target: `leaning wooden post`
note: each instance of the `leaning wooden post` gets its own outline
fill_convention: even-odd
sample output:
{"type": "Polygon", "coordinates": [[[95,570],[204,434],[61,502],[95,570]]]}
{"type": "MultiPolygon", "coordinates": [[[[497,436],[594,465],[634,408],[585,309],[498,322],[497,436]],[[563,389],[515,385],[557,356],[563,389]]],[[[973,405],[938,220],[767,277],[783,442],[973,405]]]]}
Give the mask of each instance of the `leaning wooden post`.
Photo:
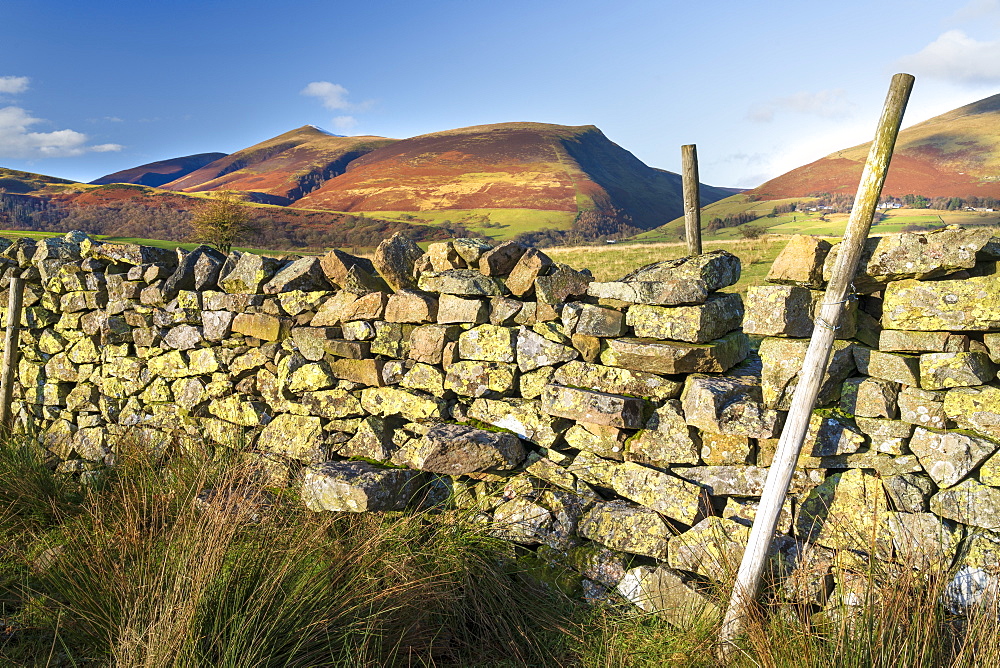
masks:
{"type": "Polygon", "coordinates": [[[698,168],[696,144],[682,145],[682,181],[685,221],[685,237],[689,255],[698,255],[702,253],[702,246],[700,216],[700,201],[698,168]]]}
{"type": "Polygon", "coordinates": [[[16,367],[19,342],[19,334],[24,288],[24,280],[19,273],[10,279],[6,334],[4,342],[3,360],[0,369],[0,429],[9,430],[11,426],[11,413],[12,393],[16,367]]]}
{"type": "Polygon", "coordinates": [[[733,642],[743,631],[744,624],[758,593],[762,574],[778,520],[807,430],[812,410],[824,376],[847,292],[855,274],[880,196],[905,108],[914,80],[913,76],[901,73],[894,76],[866,163],[851,214],[803,363],[788,415],[766,480],[761,499],[739,570],[720,634],[721,653],[728,656],[734,649],[733,642]]]}

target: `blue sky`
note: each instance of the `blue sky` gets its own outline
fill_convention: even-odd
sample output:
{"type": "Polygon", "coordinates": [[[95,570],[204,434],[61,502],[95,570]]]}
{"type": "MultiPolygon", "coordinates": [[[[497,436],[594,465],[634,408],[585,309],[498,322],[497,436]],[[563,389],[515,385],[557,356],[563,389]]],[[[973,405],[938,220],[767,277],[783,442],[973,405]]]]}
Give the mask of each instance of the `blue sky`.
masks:
{"type": "Polygon", "coordinates": [[[662,0],[455,0],[276,3],[259,1],[91,2],[4,0],[0,28],[0,166],[83,180],[151,161],[199,152],[236,150],[307,123],[339,133],[404,137],[482,123],[525,121],[597,125],[611,139],[650,165],[678,171],[680,144],[698,143],[702,181],[716,185],[748,187],[842,147],[870,140],[891,74],[907,70],[918,77],[905,122],[906,126],[1000,91],[1000,0],[840,0],[833,2],[704,0],[697,3],[662,0]]]}

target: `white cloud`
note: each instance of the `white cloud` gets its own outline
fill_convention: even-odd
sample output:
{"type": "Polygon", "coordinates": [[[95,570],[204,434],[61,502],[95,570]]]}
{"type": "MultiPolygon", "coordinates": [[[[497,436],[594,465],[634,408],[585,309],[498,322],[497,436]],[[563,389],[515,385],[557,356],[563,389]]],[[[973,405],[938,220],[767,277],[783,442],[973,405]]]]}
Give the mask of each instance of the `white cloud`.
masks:
{"type": "Polygon", "coordinates": [[[815,92],[800,91],[788,96],[774,98],[766,103],[751,108],[747,114],[748,120],[760,123],[771,122],[779,111],[786,111],[806,115],[817,116],[825,118],[845,118],[852,114],[854,106],[846,97],[846,93],[842,88],[815,92]]]}
{"type": "Polygon", "coordinates": [[[29,77],[3,76],[0,79],[0,94],[15,94],[24,92],[28,89],[29,77]]]}
{"type": "MultiPolygon", "coordinates": [[[[375,100],[368,100],[358,103],[351,102],[348,98],[349,92],[346,88],[339,84],[325,81],[310,82],[299,94],[318,98],[326,109],[357,112],[366,110],[374,106],[375,100]]],[[[350,118],[348,115],[340,118],[350,118]]]]}
{"type": "Polygon", "coordinates": [[[332,119],[331,123],[334,128],[342,132],[349,132],[355,129],[358,125],[358,120],[352,116],[346,115],[344,116],[339,116],[332,119]]]}
{"type": "Polygon", "coordinates": [[[1000,40],[988,41],[980,41],[968,36],[964,31],[956,29],[947,31],[918,52],[901,58],[897,63],[901,68],[911,71],[915,74],[968,84],[980,84],[1000,82],[1000,40]]]}
{"type": "Polygon", "coordinates": [[[34,158],[78,156],[91,151],[103,152],[120,150],[122,146],[115,144],[87,145],[88,138],[85,134],[69,129],[46,132],[33,132],[30,128],[44,121],[31,116],[25,109],[14,106],[0,107],[0,158],[34,158]]]}

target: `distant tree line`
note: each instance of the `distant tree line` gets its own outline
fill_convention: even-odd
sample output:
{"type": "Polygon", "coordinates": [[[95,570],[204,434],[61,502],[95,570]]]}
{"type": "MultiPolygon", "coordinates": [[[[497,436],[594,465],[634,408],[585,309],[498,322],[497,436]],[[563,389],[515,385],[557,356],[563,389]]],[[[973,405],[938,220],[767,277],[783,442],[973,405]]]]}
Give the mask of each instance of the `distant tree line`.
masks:
{"type": "Polygon", "coordinates": [[[706,230],[710,233],[714,233],[724,228],[734,227],[754,221],[761,217],[756,211],[747,211],[734,214],[730,214],[724,217],[716,217],[711,219],[706,226],[706,230]]]}
{"type": "Polygon", "coordinates": [[[611,207],[605,209],[592,209],[579,212],[569,230],[549,228],[517,234],[514,240],[524,245],[541,248],[555,246],[576,245],[628,238],[644,231],[633,225],[631,217],[617,208],[611,207]]]}
{"type": "MultiPolygon", "coordinates": [[[[193,215],[191,209],[154,201],[150,198],[121,200],[101,205],[79,204],[51,198],[0,193],[0,228],[52,232],[79,230],[89,233],[118,237],[147,238],[189,242],[196,234],[191,223],[193,215]]],[[[404,222],[383,220],[363,215],[299,211],[251,207],[254,217],[255,233],[246,240],[248,245],[281,250],[319,250],[332,247],[370,248],[399,230],[417,242],[458,237],[477,237],[481,235],[459,224],[413,225],[404,222]]]]}

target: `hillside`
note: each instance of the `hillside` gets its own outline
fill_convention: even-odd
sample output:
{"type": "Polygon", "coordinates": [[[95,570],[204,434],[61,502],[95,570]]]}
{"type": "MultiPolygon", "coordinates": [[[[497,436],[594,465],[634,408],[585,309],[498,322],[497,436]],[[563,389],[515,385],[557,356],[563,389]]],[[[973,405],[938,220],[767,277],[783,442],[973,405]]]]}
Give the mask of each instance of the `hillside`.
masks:
{"type": "Polygon", "coordinates": [[[24,194],[52,188],[58,189],[63,186],[76,184],[70,180],[0,167],[0,193],[24,194]]]}
{"type": "MultiPolygon", "coordinates": [[[[901,131],[883,192],[886,196],[921,195],[927,197],[1000,197],[1000,93],[930,119],[901,131]]],[[[749,192],[765,199],[800,197],[816,193],[855,194],[870,142],[839,151],[768,181],[749,192]]]]}
{"type": "Polygon", "coordinates": [[[168,182],[185,176],[217,160],[226,157],[226,153],[202,153],[193,155],[159,161],[112,173],[91,181],[91,185],[102,185],[119,183],[158,187],[168,182]]]}
{"type": "MultiPolygon", "coordinates": [[[[682,212],[681,181],[677,174],[648,167],[629,152],[607,139],[595,126],[565,126],[537,123],[505,123],[462,128],[404,139],[371,152],[351,162],[344,174],[330,180],[295,203],[294,207],[373,212],[402,212],[492,210],[529,210],[570,214],[596,207],[607,211],[613,207],[630,217],[634,226],[649,229],[682,212]]],[[[705,204],[731,194],[705,185],[701,193],[705,204]]]]}
{"type": "Polygon", "coordinates": [[[342,173],[351,161],[373,150],[392,143],[396,140],[379,137],[342,137],[329,134],[314,126],[307,125],[288,132],[225,156],[162,185],[166,189],[193,192],[217,190],[233,190],[259,194],[255,200],[275,204],[287,205],[318,187],[325,181],[342,173]]]}

